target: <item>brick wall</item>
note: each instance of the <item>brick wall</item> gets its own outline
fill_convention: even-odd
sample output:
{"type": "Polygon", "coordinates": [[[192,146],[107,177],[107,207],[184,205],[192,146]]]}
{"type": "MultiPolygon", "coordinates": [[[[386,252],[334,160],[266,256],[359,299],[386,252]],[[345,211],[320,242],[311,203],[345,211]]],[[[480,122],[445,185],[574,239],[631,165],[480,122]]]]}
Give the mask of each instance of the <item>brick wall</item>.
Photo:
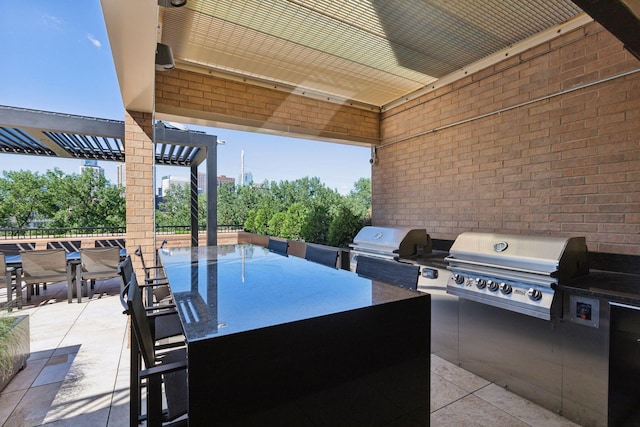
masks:
{"type": "MultiPolygon", "coordinates": [[[[148,113],[125,111],[125,132],[124,145],[126,160],[125,164],[126,170],[126,211],[127,229],[126,238],[128,251],[132,253],[140,244],[146,262],[151,264],[155,256],[155,228],[154,224],[155,208],[153,171],[154,159],[154,153],[152,141],[153,129],[152,115],[148,113]]],[[[136,256],[133,261],[137,262],[136,256]]]]}
{"type": "Polygon", "coordinates": [[[433,238],[453,240],[460,232],[474,230],[571,236],[586,235],[590,251],[640,255],[640,72],[640,62],[627,52],[617,40],[595,22],[565,35],[383,113],[381,119],[382,147],[378,149],[379,162],[372,170],[373,218],[376,225],[425,226],[433,238]],[[613,77],[626,72],[633,72],[625,76],[613,77]]]}
{"type": "Polygon", "coordinates": [[[351,141],[367,143],[377,143],[379,138],[378,117],[379,113],[377,109],[368,110],[321,100],[267,88],[184,70],[177,69],[170,71],[156,73],[156,112],[196,118],[208,121],[213,126],[226,126],[230,124],[255,129],[289,133],[304,137],[351,141]]]}

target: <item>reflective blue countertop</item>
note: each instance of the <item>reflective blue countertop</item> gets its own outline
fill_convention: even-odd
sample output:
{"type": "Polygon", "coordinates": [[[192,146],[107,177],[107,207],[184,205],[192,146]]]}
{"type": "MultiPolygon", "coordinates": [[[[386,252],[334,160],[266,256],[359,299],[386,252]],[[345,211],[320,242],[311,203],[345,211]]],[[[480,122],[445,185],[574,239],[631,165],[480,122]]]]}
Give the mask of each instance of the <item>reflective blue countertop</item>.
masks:
{"type": "Polygon", "coordinates": [[[331,268],[292,256],[285,256],[270,252],[266,248],[250,245],[227,245],[219,246],[188,248],[166,248],[161,250],[160,254],[180,315],[188,342],[217,337],[336,313],[409,298],[421,297],[423,294],[361,277],[349,271],[331,268]]]}

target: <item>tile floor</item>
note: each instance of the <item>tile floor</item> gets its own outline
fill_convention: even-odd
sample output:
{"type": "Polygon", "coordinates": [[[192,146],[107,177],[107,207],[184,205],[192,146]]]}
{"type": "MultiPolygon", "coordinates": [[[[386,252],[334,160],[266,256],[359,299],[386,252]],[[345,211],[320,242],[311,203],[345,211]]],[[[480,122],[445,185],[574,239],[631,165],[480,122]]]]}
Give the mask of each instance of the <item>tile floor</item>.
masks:
{"type": "MultiPolygon", "coordinates": [[[[128,425],[128,369],[129,365],[127,329],[127,318],[123,315],[118,295],[119,278],[97,282],[93,298],[67,304],[65,284],[52,284],[19,313],[30,314],[31,342],[31,355],[26,369],[20,372],[0,395],[0,425],[8,427],[53,426],[112,427],[128,425]]],[[[436,356],[432,356],[431,375],[431,426],[577,426],[571,422],[462,369],[436,356]]],[[[4,301],[5,295],[0,292],[0,301],[4,301]]]]}

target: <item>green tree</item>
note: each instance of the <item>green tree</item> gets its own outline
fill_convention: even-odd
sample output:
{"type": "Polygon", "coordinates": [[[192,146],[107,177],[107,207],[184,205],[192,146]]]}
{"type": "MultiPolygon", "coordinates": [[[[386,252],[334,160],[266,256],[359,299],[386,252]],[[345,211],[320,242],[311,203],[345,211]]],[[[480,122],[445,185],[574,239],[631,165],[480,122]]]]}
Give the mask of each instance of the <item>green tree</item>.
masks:
{"type": "Polygon", "coordinates": [[[250,212],[258,207],[264,198],[264,189],[252,186],[236,186],[230,183],[224,183],[218,190],[217,202],[218,208],[217,212],[219,224],[244,224],[247,220],[250,212]]]}
{"type": "Polygon", "coordinates": [[[244,223],[246,216],[243,218],[240,217],[240,213],[239,198],[234,185],[230,183],[224,183],[217,189],[217,213],[218,223],[223,224],[233,224],[244,223]]]}
{"type": "Polygon", "coordinates": [[[341,206],[338,210],[337,214],[334,216],[329,227],[328,238],[327,244],[331,246],[342,247],[346,247],[349,243],[353,241],[353,238],[357,233],[365,224],[365,219],[355,214],[346,206],[341,206]]]}
{"type": "MultiPolygon", "coordinates": [[[[190,187],[186,185],[180,185],[172,184],[163,196],[163,200],[156,211],[156,224],[160,226],[170,226],[174,225],[187,226],[191,226],[191,216],[190,187]]],[[[203,194],[198,194],[198,217],[201,224],[205,222],[206,214],[206,196],[203,194]]]]}
{"type": "Polygon", "coordinates": [[[283,234],[283,226],[284,222],[288,215],[284,212],[277,212],[269,217],[267,221],[267,231],[260,234],[266,234],[272,236],[276,236],[285,237],[283,234]]]}
{"type": "Polygon", "coordinates": [[[244,224],[246,231],[315,243],[326,244],[338,243],[342,245],[350,242],[362,225],[369,221],[370,213],[370,179],[362,179],[356,182],[354,190],[347,196],[343,196],[323,185],[318,178],[304,178],[293,181],[265,182],[257,195],[252,200],[253,208],[247,215],[244,224]]]}
{"type": "Polygon", "coordinates": [[[308,242],[323,244],[327,244],[329,227],[331,222],[330,207],[324,204],[316,203],[308,210],[301,227],[301,240],[308,242]]]}
{"type": "Polygon", "coordinates": [[[245,222],[245,230],[258,234],[270,235],[269,229],[270,231],[269,222],[274,213],[268,205],[259,207],[249,215],[247,222],[245,222]]]}
{"type": "Polygon", "coordinates": [[[111,226],[122,226],[126,225],[125,214],[125,203],[124,192],[122,188],[111,185],[103,175],[94,173],[90,170],[85,170],[81,175],[73,174],[65,174],[58,169],[46,172],[46,186],[48,195],[47,206],[42,214],[53,220],[51,225],[55,227],[88,227],[111,226]]]}
{"type": "Polygon", "coordinates": [[[111,185],[104,176],[87,171],[81,175],[64,173],[56,167],[42,175],[36,172],[26,171],[5,171],[0,182],[0,211],[2,215],[2,225],[25,229],[34,219],[50,220],[50,226],[59,227],[125,226],[125,202],[123,189],[111,185]]]}
{"type": "Polygon", "coordinates": [[[297,202],[290,205],[285,213],[282,212],[275,215],[274,218],[282,213],[282,220],[278,220],[280,227],[278,236],[294,240],[303,240],[302,235],[302,229],[309,211],[308,207],[304,204],[300,202],[297,202]]]}
{"type": "Polygon", "coordinates": [[[3,171],[3,177],[0,181],[0,224],[5,227],[25,228],[34,219],[40,214],[45,213],[49,198],[46,185],[46,178],[42,175],[36,172],[26,171],[21,170],[19,171],[3,171]]]}
{"type": "Polygon", "coordinates": [[[371,182],[370,178],[360,178],[354,185],[354,187],[347,196],[346,199],[347,204],[354,214],[366,219],[369,223],[371,216],[371,207],[372,203],[371,194],[371,182]]]}

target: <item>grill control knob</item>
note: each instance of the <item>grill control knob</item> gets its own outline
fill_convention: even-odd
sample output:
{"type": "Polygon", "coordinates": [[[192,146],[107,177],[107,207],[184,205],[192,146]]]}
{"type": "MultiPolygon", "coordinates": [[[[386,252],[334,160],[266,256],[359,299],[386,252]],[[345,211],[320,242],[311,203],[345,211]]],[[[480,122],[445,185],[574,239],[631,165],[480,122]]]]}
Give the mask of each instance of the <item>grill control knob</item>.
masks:
{"type": "Polygon", "coordinates": [[[487,285],[487,281],[483,279],[479,278],[476,278],[474,281],[475,284],[478,289],[483,289],[487,285]]]}
{"type": "Polygon", "coordinates": [[[506,295],[511,293],[512,292],[512,288],[511,285],[504,283],[500,283],[499,288],[502,293],[506,295]]]}
{"type": "Polygon", "coordinates": [[[539,290],[532,288],[530,288],[527,293],[530,299],[535,300],[533,301],[540,300],[542,296],[542,294],[539,290]]]}
{"type": "Polygon", "coordinates": [[[487,287],[491,292],[495,292],[498,290],[499,286],[496,282],[490,280],[488,281],[487,282],[487,287]]]}
{"type": "Polygon", "coordinates": [[[464,283],[465,279],[464,276],[463,276],[459,274],[455,274],[454,273],[453,278],[455,282],[455,283],[460,285],[464,283]]]}

